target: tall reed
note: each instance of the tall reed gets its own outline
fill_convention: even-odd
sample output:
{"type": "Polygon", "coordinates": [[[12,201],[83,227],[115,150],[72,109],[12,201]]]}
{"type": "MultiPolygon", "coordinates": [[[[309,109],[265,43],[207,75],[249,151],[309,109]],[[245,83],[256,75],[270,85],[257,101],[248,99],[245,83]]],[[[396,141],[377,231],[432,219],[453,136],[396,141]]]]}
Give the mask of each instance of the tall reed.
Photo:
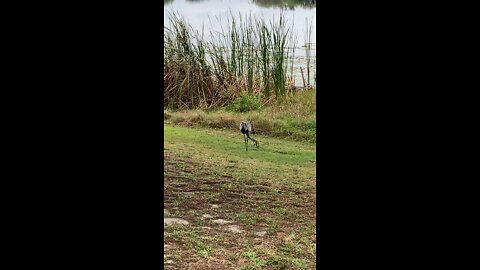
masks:
{"type": "Polygon", "coordinates": [[[251,15],[242,17],[239,13],[238,18],[230,13],[227,21],[226,28],[218,32],[212,31],[206,34],[194,31],[183,18],[174,13],[169,13],[169,25],[164,28],[165,59],[164,64],[164,101],[167,107],[174,109],[185,108],[195,108],[208,109],[226,105],[232,102],[241,92],[247,90],[251,95],[262,94],[266,99],[277,96],[284,96],[293,86],[288,79],[288,69],[289,49],[292,45],[293,36],[282,13],[278,19],[268,22],[264,19],[255,18],[251,15]]]}
{"type": "Polygon", "coordinates": [[[306,17],[306,25],[305,30],[306,28],[305,40],[306,52],[307,72],[307,87],[310,87],[310,68],[312,56],[311,55],[312,47],[311,38],[313,26],[313,21],[312,21],[309,26],[308,20],[306,17]]]}

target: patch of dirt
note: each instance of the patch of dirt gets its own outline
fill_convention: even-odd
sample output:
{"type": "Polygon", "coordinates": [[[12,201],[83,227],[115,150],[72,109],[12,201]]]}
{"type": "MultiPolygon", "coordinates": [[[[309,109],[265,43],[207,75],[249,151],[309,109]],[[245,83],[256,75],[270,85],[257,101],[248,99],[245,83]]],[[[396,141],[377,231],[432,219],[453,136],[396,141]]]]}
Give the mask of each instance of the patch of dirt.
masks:
{"type": "MultiPolygon", "coordinates": [[[[164,208],[169,214],[169,218],[181,218],[189,221],[189,225],[182,228],[169,226],[165,228],[166,260],[172,260],[172,264],[165,265],[165,269],[239,269],[242,265],[249,264],[249,260],[240,255],[247,251],[265,245],[274,246],[281,246],[286,235],[293,230],[300,230],[302,226],[298,221],[298,217],[308,220],[315,220],[315,195],[305,190],[299,190],[289,186],[285,186],[273,192],[268,182],[260,182],[249,179],[239,180],[225,173],[214,173],[218,170],[209,164],[197,164],[187,158],[181,158],[169,151],[164,151],[164,208]],[[219,224],[215,224],[216,219],[230,221],[219,224]],[[254,229],[261,226],[262,230],[254,229]]],[[[261,269],[278,269],[266,267],[261,269]]]]}

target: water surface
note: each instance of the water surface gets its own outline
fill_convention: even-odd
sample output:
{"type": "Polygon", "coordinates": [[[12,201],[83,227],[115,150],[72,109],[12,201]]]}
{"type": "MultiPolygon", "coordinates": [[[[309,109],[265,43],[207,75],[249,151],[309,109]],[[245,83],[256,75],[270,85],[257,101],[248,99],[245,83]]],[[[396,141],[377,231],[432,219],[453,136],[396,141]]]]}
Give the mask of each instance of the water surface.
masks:
{"type": "MultiPolygon", "coordinates": [[[[278,19],[281,13],[286,17],[288,28],[292,29],[296,37],[295,47],[293,59],[294,67],[293,73],[295,78],[295,85],[302,86],[300,67],[302,67],[306,78],[306,58],[308,53],[311,58],[310,69],[310,83],[314,84],[314,77],[316,61],[316,37],[315,33],[316,19],[316,5],[311,1],[299,0],[164,0],[164,24],[168,26],[168,16],[169,12],[174,12],[182,16],[190,25],[195,31],[208,33],[212,30],[217,31],[222,31],[221,28],[226,26],[227,19],[232,13],[237,19],[239,14],[243,17],[251,15],[256,18],[263,18],[268,21],[274,19],[278,19]],[[307,29],[311,26],[311,34],[309,41],[307,37],[307,29]],[[310,50],[307,45],[310,45],[310,50]]],[[[209,34],[204,37],[208,38],[209,34]]]]}

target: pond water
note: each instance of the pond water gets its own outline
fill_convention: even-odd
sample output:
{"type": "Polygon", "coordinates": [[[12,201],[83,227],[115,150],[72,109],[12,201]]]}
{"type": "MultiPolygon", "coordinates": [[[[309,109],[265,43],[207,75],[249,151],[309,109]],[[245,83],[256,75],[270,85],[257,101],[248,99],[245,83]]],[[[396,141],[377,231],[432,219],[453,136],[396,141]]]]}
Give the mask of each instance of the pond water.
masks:
{"type": "Polygon", "coordinates": [[[287,20],[287,24],[296,36],[295,48],[293,58],[293,74],[296,86],[303,86],[300,68],[301,66],[306,79],[307,53],[310,57],[310,84],[315,84],[314,78],[316,61],[316,5],[312,3],[312,0],[164,0],[164,24],[168,26],[168,13],[174,12],[182,16],[190,25],[195,30],[207,33],[211,30],[217,31],[221,31],[222,23],[225,28],[226,19],[232,14],[237,17],[239,13],[242,17],[251,15],[257,18],[263,18],[267,21],[273,20],[277,20],[282,13],[287,20]],[[311,25],[310,39],[308,41],[307,34],[311,25]],[[307,46],[309,42],[311,47],[307,46]]]}

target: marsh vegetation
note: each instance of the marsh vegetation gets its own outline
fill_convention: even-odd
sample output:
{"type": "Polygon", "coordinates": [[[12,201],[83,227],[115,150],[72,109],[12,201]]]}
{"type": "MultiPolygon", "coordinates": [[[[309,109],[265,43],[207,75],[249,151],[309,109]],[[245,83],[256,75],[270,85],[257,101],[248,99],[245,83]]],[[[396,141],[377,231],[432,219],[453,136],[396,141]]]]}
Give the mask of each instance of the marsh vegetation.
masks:
{"type": "MultiPolygon", "coordinates": [[[[207,33],[195,31],[184,18],[175,13],[169,13],[169,24],[164,27],[164,103],[167,109],[197,109],[208,110],[229,105],[244,92],[252,96],[257,96],[266,102],[276,97],[284,97],[297,89],[293,81],[294,59],[296,35],[291,31],[283,14],[274,20],[268,21],[250,16],[236,15],[232,14],[227,18],[226,27],[219,32],[211,31],[207,33]]],[[[305,89],[311,88],[310,72],[311,58],[307,53],[307,64],[304,68],[303,87],[305,89]]],[[[310,44],[308,39],[305,44],[310,44]]]]}

